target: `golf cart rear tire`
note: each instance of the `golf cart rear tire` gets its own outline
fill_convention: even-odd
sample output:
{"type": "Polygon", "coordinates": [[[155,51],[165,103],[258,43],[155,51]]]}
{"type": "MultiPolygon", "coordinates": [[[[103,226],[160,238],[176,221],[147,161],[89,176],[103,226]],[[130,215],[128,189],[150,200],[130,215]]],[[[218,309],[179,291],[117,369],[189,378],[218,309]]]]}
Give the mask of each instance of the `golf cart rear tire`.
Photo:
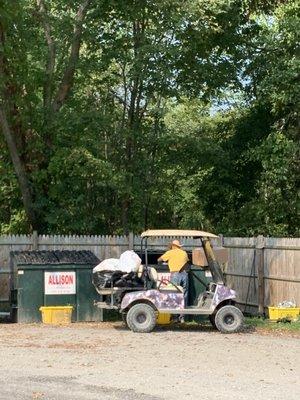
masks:
{"type": "Polygon", "coordinates": [[[230,333],[235,333],[240,331],[243,325],[244,317],[241,311],[237,307],[230,305],[226,305],[228,306],[221,307],[217,312],[215,316],[215,323],[216,327],[220,332],[229,334],[230,333]]]}
{"type": "Polygon", "coordinates": [[[139,303],[132,306],[127,313],[127,317],[126,319],[128,327],[134,332],[141,333],[148,333],[152,331],[156,325],[156,321],[157,317],[154,308],[147,304],[143,303],[139,303]]]}

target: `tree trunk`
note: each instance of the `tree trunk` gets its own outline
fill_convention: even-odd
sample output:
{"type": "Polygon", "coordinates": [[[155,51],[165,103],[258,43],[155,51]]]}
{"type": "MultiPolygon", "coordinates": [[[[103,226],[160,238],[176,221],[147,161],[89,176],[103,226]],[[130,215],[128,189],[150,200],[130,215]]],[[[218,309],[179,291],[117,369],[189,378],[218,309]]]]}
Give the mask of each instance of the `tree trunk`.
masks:
{"type": "Polygon", "coordinates": [[[11,158],[19,184],[23,200],[24,207],[27,218],[32,230],[36,230],[38,228],[37,224],[37,220],[33,204],[33,201],[29,182],[24,165],[19,154],[15,137],[10,129],[7,118],[3,100],[9,94],[9,90],[5,90],[9,86],[7,77],[9,76],[7,68],[7,61],[4,54],[5,44],[5,35],[3,26],[0,21],[0,75],[1,79],[4,84],[1,88],[0,97],[0,126],[2,129],[3,134],[6,141],[11,158]],[[7,91],[7,93],[3,93],[7,91]]]}
{"type": "Polygon", "coordinates": [[[58,112],[62,106],[66,99],[69,94],[72,87],[77,63],[78,62],[81,43],[82,33],[83,24],[91,2],[91,0],[85,0],[79,7],[76,15],[73,35],[70,52],[67,65],[65,70],[60,84],[54,99],[52,103],[52,109],[54,113],[58,112]]]}
{"type": "Polygon", "coordinates": [[[122,202],[122,218],[123,234],[126,235],[129,233],[128,220],[130,204],[130,200],[128,195],[126,195],[122,202]]]}
{"type": "MultiPolygon", "coordinates": [[[[136,141],[141,122],[140,115],[140,104],[142,99],[143,89],[143,70],[140,69],[134,72],[131,78],[130,93],[130,99],[128,107],[127,122],[125,149],[125,154],[127,182],[128,185],[132,190],[134,182],[135,168],[134,161],[136,149],[136,141]]],[[[140,53],[145,27],[145,20],[139,21],[138,20],[133,22],[132,28],[133,38],[133,48],[134,58],[133,63],[139,62],[140,53]]],[[[128,234],[128,222],[130,213],[132,206],[132,197],[131,193],[126,191],[122,204],[122,221],[124,233],[128,234]]],[[[126,110],[127,90],[126,79],[123,78],[124,90],[126,96],[124,106],[124,110],[126,110]]],[[[125,76],[125,70],[122,75],[125,76]]]]}
{"type": "Polygon", "coordinates": [[[0,102],[0,123],[10,154],[20,187],[20,190],[22,195],[25,212],[30,225],[33,231],[38,228],[37,221],[34,209],[33,204],[29,181],[23,165],[19,156],[16,144],[13,136],[8,124],[5,111],[3,106],[0,102]]]}
{"type": "Polygon", "coordinates": [[[51,127],[52,121],[52,107],[51,109],[53,95],[54,85],[54,77],[56,58],[56,44],[52,34],[52,29],[49,20],[48,11],[44,0],[37,0],[37,4],[38,10],[43,28],[48,50],[47,59],[45,68],[45,72],[43,92],[44,124],[43,122],[44,138],[46,144],[49,149],[52,147],[51,127]]]}

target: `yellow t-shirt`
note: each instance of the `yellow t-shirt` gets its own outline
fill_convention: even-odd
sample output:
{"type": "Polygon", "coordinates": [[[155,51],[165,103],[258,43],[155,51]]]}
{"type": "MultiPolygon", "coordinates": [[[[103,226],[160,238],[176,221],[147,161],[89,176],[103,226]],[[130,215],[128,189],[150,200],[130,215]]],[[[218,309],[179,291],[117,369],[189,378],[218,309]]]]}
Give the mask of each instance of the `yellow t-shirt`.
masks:
{"type": "Polygon", "coordinates": [[[169,266],[170,272],[179,272],[184,265],[188,262],[188,257],[187,253],[183,250],[179,248],[175,248],[177,249],[172,249],[164,253],[161,257],[162,261],[167,261],[169,266]]]}

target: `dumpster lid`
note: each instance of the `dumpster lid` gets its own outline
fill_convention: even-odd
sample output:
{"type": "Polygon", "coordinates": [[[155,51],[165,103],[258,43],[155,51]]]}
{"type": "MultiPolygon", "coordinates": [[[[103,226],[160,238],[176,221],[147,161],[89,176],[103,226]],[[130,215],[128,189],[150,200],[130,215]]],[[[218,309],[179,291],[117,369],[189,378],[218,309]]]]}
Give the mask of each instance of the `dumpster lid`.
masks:
{"type": "Polygon", "coordinates": [[[89,264],[96,265],[100,262],[93,252],[86,250],[77,251],[75,250],[53,250],[51,251],[12,251],[11,254],[17,264],[25,265],[29,265],[58,264],[89,264]]]}

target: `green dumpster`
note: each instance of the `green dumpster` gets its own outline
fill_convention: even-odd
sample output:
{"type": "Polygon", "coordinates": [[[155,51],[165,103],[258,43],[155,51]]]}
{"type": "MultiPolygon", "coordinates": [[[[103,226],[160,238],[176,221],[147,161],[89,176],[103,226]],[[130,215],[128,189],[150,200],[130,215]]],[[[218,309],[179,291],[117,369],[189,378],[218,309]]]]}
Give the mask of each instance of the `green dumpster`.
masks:
{"type": "Polygon", "coordinates": [[[41,322],[41,318],[40,307],[46,306],[73,306],[72,321],[101,321],[102,315],[101,310],[94,306],[94,301],[98,296],[92,283],[92,270],[95,265],[99,263],[98,259],[91,251],[31,251],[11,252],[11,303],[12,317],[14,321],[24,323],[41,322]]]}

